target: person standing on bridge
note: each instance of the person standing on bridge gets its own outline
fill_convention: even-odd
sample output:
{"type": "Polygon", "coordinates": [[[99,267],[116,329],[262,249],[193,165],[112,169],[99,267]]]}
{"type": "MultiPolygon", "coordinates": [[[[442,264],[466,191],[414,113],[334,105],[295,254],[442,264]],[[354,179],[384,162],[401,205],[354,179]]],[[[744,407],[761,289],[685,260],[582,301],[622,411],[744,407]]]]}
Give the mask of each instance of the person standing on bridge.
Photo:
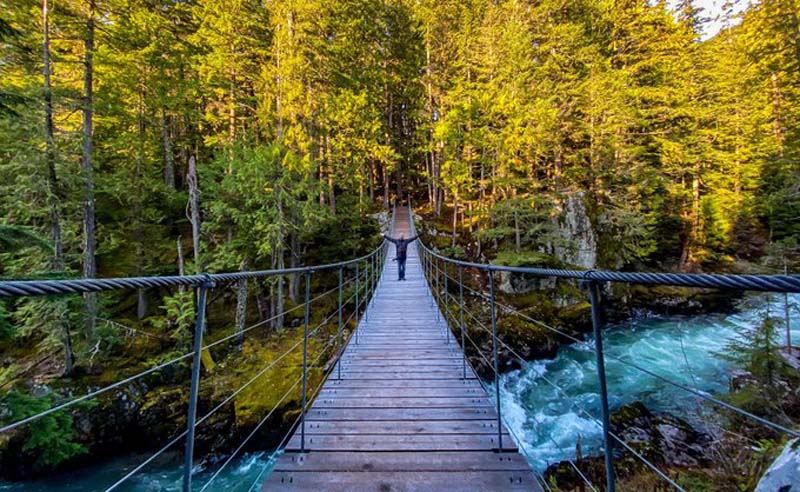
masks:
{"type": "Polygon", "coordinates": [[[407,246],[414,241],[419,238],[419,234],[408,239],[405,239],[404,235],[401,234],[399,238],[393,238],[387,235],[384,235],[385,239],[396,245],[396,260],[398,264],[398,281],[405,281],[405,267],[407,256],[407,246]]]}

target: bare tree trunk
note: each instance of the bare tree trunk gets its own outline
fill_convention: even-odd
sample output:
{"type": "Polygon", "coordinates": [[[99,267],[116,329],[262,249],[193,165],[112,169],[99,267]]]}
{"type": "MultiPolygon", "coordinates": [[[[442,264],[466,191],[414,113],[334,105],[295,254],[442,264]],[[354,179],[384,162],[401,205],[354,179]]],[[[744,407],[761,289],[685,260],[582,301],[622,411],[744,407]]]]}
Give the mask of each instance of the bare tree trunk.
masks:
{"type": "MultiPolygon", "coordinates": [[[[83,108],[83,130],[82,163],[81,169],[84,193],[83,214],[83,278],[96,278],[97,271],[95,254],[96,250],[95,225],[95,206],[92,155],[93,115],[93,78],[94,26],[95,5],[94,0],[89,0],[89,10],[85,42],[83,108]]],[[[97,305],[95,293],[84,294],[87,314],[87,335],[90,339],[94,337],[96,323],[97,305]]]]}
{"type": "MultiPolygon", "coordinates": [[[[281,230],[281,234],[274,247],[275,251],[275,268],[280,269],[284,269],[284,252],[283,243],[284,237],[283,230],[285,221],[284,218],[282,198],[282,194],[279,194],[277,202],[279,222],[281,230]]],[[[276,316],[276,326],[279,328],[283,326],[284,318],[283,314],[284,308],[284,294],[283,275],[276,276],[276,287],[277,291],[275,297],[275,310],[273,316],[276,316]]]]}
{"type": "Polygon", "coordinates": [[[329,192],[329,202],[330,212],[332,215],[336,215],[336,206],[335,183],[335,168],[332,159],[332,154],[330,144],[330,138],[327,134],[325,137],[325,159],[327,162],[328,167],[327,180],[329,192]]]}
{"type": "Polygon", "coordinates": [[[515,248],[517,253],[519,253],[521,249],[521,233],[519,223],[518,212],[516,209],[514,212],[514,217],[515,239],[515,248]]]}
{"type": "Polygon", "coordinates": [[[170,116],[166,114],[166,111],[162,109],[162,136],[164,155],[164,179],[167,187],[174,190],[176,188],[175,177],[175,166],[173,150],[171,123],[172,120],[170,116]]]}
{"type": "MultiPolygon", "coordinates": [[[[61,213],[56,166],[56,153],[54,133],[50,55],[49,13],[48,0],[42,0],[43,42],[42,46],[43,56],[44,101],[45,105],[45,133],[47,176],[47,199],[50,209],[50,225],[53,250],[52,268],[59,271],[64,269],[62,232],[61,231],[61,213]]],[[[71,337],[69,320],[64,316],[60,316],[59,322],[62,330],[62,344],[64,351],[64,376],[70,376],[73,372],[75,363],[71,337]]]]}
{"type": "Polygon", "coordinates": [[[181,236],[178,236],[176,243],[177,250],[178,272],[180,276],[185,276],[185,265],[182,244],[182,240],[181,236]]]}
{"type": "Polygon", "coordinates": [[[189,209],[188,218],[192,226],[192,236],[195,266],[195,273],[201,273],[203,268],[201,261],[200,238],[200,192],[198,182],[197,169],[195,156],[191,155],[189,159],[187,177],[187,182],[189,190],[189,198],[188,207],[189,209]]]}
{"type": "Polygon", "coordinates": [[[453,195],[453,204],[452,227],[452,247],[454,248],[456,247],[457,237],[458,201],[458,194],[454,192],[453,195]]]}
{"type": "MultiPolygon", "coordinates": [[[[300,251],[299,250],[299,239],[296,233],[290,233],[290,268],[295,268],[299,266],[300,251]]],[[[293,303],[298,303],[300,295],[300,284],[301,274],[297,273],[290,276],[289,287],[289,296],[293,303]]]]}
{"type": "Polygon", "coordinates": [[[773,72],[771,77],[773,92],[773,132],[778,149],[779,156],[784,156],[784,138],[781,120],[782,102],[782,94],[780,88],[778,76],[777,72],[773,72]]]}
{"type": "Polygon", "coordinates": [[[49,20],[48,0],[42,0],[43,41],[43,66],[45,115],[45,132],[48,196],[47,198],[50,206],[50,224],[53,249],[53,269],[60,270],[64,269],[63,256],[63,245],[61,229],[61,214],[57,175],[55,166],[56,156],[54,137],[54,130],[52,96],[51,76],[49,20]]]}
{"type": "MultiPolygon", "coordinates": [[[[246,279],[240,279],[237,283],[236,289],[237,295],[237,300],[235,322],[235,331],[237,335],[237,342],[239,350],[241,350],[244,340],[244,333],[246,321],[248,290],[248,284],[246,279]]],[[[241,272],[247,270],[247,262],[243,261],[240,267],[241,272]]]]}
{"type": "Polygon", "coordinates": [[[389,173],[386,165],[382,166],[383,180],[383,203],[385,211],[390,209],[390,188],[389,173]]]}

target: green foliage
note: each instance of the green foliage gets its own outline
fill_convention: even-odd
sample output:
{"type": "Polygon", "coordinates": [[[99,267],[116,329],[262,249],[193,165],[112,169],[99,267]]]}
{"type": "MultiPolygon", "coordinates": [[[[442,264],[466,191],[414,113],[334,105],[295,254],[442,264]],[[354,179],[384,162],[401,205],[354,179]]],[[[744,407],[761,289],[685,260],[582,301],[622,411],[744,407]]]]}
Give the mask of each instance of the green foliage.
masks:
{"type": "Polygon", "coordinates": [[[8,340],[14,336],[16,330],[4,301],[0,301],[0,341],[8,340]]]}
{"type": "Polygon", "coordinates": [[[564,267],[563,263],[551,255],[537,251],[524,251],[520,252],[512,251],[500,251],[492,262],[492,264],[516,267],[545,267],[560,268],[564,267]]]}
{"type": "Polygon", "coordinates": [[[778,377],[787,367],[777,350],[780,346],[779,339],[780,334],[779,330],[784,320],[767,314],[763,316],[761,323],[754,328],[745,328],[740,331],[740,337],[732,340],[725,348],[725,357],[751,373],[755,376],[760,384],[769,392],[774,392],[778,377]]]}
{"type": "Polygon", "coordinates": [[[176,340],[186,340],[186,334],[191,332],[195,322],[194,295],[192,291],[184,291],[163,297],[164,304],[160,307],[164,310],[164,318],[158,318],[154,321],[154,325],[158,328],[167,333],[167,335],[176,340]]]}
{"type": "MultiPolygon", "coordinates": [[[[43,468],[53,467],[71,458],[87,452],[87,448],[82,444],[74,441],[79,435],[74,425],[72,416],[66,412],[57,412],[41,418],[27,426],[25,442],[23,446],[23,451],[36,457],[37,465],[43,468]]],[[[52,398],[46,396],[36,397],[13,389],[0,403],[7,411],[9,416],[7,420],[10,422],[19,420],[41,412],[53,406],[52,398]]]]}

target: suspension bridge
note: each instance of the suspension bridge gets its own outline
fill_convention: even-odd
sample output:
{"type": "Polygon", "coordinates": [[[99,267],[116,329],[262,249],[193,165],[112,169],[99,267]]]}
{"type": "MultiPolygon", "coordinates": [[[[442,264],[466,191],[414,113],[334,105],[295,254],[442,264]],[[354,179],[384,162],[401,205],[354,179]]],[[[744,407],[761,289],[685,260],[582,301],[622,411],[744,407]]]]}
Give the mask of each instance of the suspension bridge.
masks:
{"type": "MultiPolygon", "coordinates": [[[[426,283],[417,249],[410,247],[407,261],[407,281],[397,281],[397,262],[386,262],[381,273],[382,278],[358,328],[331,376],[322,388],[308,414],[264,484],[262,490],[320,490],[409,491],[540,490],[530,466],[516,448],[495,411],[496,403],[484,389],[450,330],[426,283]]],[[[407,208],[399,208],[396,213],[393,236],[412,237],[412,229],[407,208]]]]}
{"type": "MultiPolygon", "coordinates": [[[[549,330],[568,341],[583,345],[595,355],[600,394],[599,408],[591,412],[573,400],[574,409],[594,421],[603,434],[604,481],[596,484],[573,460],[567,460],[588,490],[615,491],[615,448],[634,457],[675,490],[685,490],[673,478],[611,431],[603,349],[601,287],[605,282],[800,293],[800,275],[719,275],[567,270],[487,265],[446,258],[420,241],[408,250],[407,281],[397,281],[397,264],[388,260],[392,246],[386,242],[363,257],[331,264],[288,269],[164,277],[0,282],[0,299],[138,289],[195,288],[198,298],[192,350],[108,385],[61,401],[47,410],[0,426],[0,436],[16,432],[53,413],[69,411],[81,402],[111,396],[111,392],[177,364],[192,362],[186,430],[165,438],[158,449],[103,490],[107,492],[129,487],[136,476],[166,453],[183,447],[183,492],[217,490],[216,480],[290,397],[300,391],[298,415],[260,473],[246,490],[403,491],[552,490],[529,458],[505,422],[501,403],[498,358],[499,349],[526,363],[498,332],[498,317],[511,315],[549,330]],[[198,395],[201,383],[201,353],[249,335],[252,330],[303,308],[302,337],[205,413],[198,416],[198,395]],[[302,363],[285,393],[236,448],[201,484],[195,484],[197,457],[194,449],[197,429],[259,379],[302,350],[302,363]],[[501,271],[533,276],[561,278],[582,284],[591,304],[594,341],[586,342],[499,302],[495,290],[495,273],[501,271]],[[204,341],[208,293],[225,285],[296,274],[304,278],[305,302],[210,343],[204,341]],[[311,310],[319,301],[337,293],[338,306],[311,327],[311,310]],[[312,275],[336,279],[336,285],[311,298],[312,275]],[[470,287],[464,278],[467,270],[486,279],[484,287],[470,287]],[[469,362],[478,359],[492,372],[488,380],[480,377],[469,362]],[[466,295],[489,311],[477,314],[467,308],[466,295]],[[488,350],[473,339],[478,334],[489,339],[488,350]]],[[[613,357],[618,362],[695,396],[699,400],[736,414],[789,437],[800,438],[800,432],[747,411],[653,371],[629,358],[613,357]]],[[[411,206],[396,208],[390,229],[395,236],[416,234],[411,206]]],[[[569,401],[569,396],[543,375],[569,401]]]]}

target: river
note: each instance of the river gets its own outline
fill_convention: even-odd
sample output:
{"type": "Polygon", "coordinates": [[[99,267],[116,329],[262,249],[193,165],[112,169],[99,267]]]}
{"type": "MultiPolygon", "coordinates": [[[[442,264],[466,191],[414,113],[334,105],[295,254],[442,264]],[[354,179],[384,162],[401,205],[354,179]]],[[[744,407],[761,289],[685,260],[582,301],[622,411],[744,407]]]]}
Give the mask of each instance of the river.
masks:
{"type": "MultiPolygon", "coordinates": [[[[691,422],[703,423],[702,408],[698,397],[617,361],[613,357],[623,358],[671,380],[707,393],[728,392],[732,363],[719,357],[729,343],[745,329],[751,329],[760,323],[768,309],[773,316],[783,315],[783,296],[774,296],[769,304],[750,298],[747,305],[737,313],[694,316],[645,317],[609,327],[604,333],[609,401],[612,410],[638,400],[652,410],[670,412],[691,422]]],[[[584,455],[599,451],[602,435],[597,420],[599,416],[599,395],[594,352],[584,345],[578,343],[561,347],[553,360],[531,361],[520,369],[505,374],[501,379],[501,403],[506,421],[533,466],[541,472],[551,463],[575,457],[576,438],[580,435],[584,455]]],[[[793,345],[800,343],[800,315],[795,308],[791,322],[793,345]]],[[[800,296],[793,295],[790,304],[800,305],[800,296]]],[[[783,328],[778,343],[784,343],[783,328]]]]}

